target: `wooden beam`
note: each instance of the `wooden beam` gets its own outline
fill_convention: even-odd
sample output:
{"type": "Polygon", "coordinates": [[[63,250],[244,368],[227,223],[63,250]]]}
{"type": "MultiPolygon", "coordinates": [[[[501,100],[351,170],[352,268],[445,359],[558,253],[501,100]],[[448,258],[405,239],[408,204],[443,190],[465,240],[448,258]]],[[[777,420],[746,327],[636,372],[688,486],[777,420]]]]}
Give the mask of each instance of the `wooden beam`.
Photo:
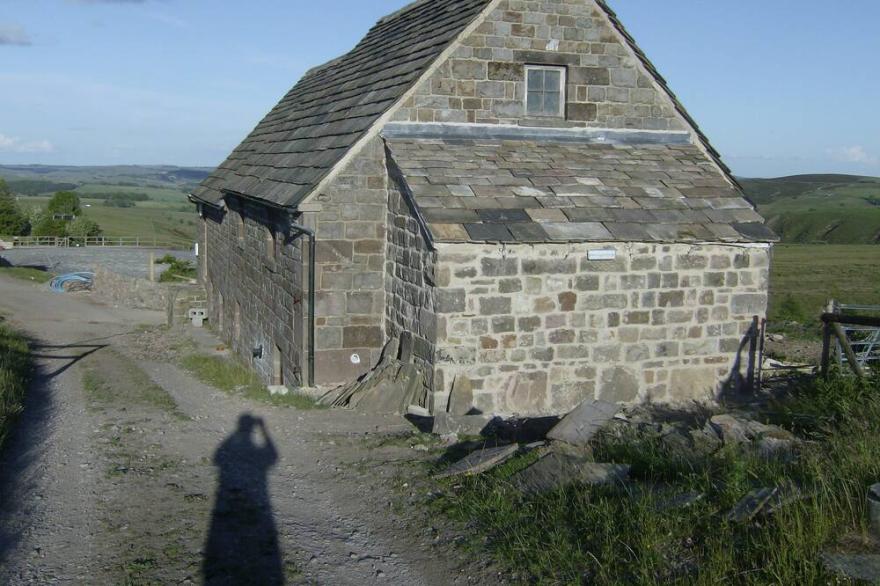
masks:
{"type": "Polygon", "coordinates": [[[831,326],[840,343],[843,350],[847,358],[847,361],[854,373],[860,378],[864,378],[865,374],[859,363],[857,358],[850,344],[842,327],[839,323],[833,323],[831,326]]]}
{"type": "Polygon", "coordinates": [[[872,327],[880,327],[880,317],[854,316],[848,316],[830,313],[826,313],[822,315],[822,321],[826,323],[865,326],[872,327]]]}

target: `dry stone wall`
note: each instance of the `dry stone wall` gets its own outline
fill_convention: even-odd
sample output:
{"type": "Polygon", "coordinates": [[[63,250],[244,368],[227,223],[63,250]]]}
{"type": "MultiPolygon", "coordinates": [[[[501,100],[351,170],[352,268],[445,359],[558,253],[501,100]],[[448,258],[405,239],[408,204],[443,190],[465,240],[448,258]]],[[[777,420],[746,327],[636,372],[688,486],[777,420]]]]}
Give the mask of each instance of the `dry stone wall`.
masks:
{"type": "Polygon", "coordinates": [[[302,240],[294,239],[287,227],[287,218],[265,207],[230,199],[230,208],[226,213],[205,206],[200,246],[200,274],[204,280],[209,298],[209,322],[220,332],[238,354],[257,371],[267,384],[274,384],[276,346],[280,351],[283,383],[293,389],[303,385],[303,335],[302,240]],[[276,234],[274,259],[269,252],[269,228],[276,234]],[[253,350],[259,346],[263,350],[261,358],[253,358],[253,350]]]}
{"type": "Polygon", "coordinates": [[[394,116],[396,121],[570,126],[654,130],[686,130],[669,99],[652,78],[640,72],[637,57],[621,42],[604,13],[592,0],[504,0],[457,49],[453,57],[417,88],[415,93],[394,116]],[[566,119],[528,118],[525,114],[525,65],[563,65],[567,71],[566,119]]]}
{"type": "Polygon", "coordinates": [[[654,245],[617,243],[584,245],[522,245],[506,246],[467,244],[440,245],[436,269],[438,332],[434,377],[435,404],[445,404],[457,378],[474,391],[474,407],[485,413],[536,415],[565,413],[589,396],[615,402],[653,401],[670,403],[712,399],[722,382],[731,378],[743,338],[751,325],[752,317],[766,313],[769,248],[716,245],[654,245]],[[589,261],[588,250],[615,249],[614,261],[589,261]]]}

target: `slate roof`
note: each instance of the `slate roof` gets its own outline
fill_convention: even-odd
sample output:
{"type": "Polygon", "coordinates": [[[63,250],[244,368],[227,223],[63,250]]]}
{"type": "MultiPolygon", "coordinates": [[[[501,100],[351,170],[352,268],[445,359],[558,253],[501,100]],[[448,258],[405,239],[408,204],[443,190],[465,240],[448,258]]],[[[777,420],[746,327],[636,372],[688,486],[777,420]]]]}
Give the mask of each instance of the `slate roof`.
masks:
{"type": "Polygon", "coordinates": [[[285,206],[295,206],[309,193],[383,113],[399,99],[453,40],[467,27],[488,4],[490,0],[420,0],[379,21],[356,47],[342,57],[309,72],[258,125],[224,163],[192,193],[195,198],[211,203],[218,202],[226,190],[285,206]]]}
{"type": "Polygon", "coordinates": [[[601,241],[674,242],[768,242],[777,240],[739,190],[733,187],[699,148],[690,144],[611,144],[524,140],[474,139],[414,139],[390,138],[385,141],[391,158],[399,169],[405,194],[415,203],[416,211],[435,242],[578,242],[601,241]]]}

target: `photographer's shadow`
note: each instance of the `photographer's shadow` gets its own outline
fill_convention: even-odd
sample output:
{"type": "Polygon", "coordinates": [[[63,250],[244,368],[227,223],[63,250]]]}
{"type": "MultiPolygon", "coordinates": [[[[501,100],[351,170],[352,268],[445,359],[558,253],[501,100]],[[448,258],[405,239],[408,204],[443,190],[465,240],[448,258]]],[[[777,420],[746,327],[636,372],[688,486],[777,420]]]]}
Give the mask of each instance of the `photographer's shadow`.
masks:
{"type": "Polygon", "coordinates": [[[270,469],[277,462],[278,454],[262,420],[246,414],[240,417],[236,431],[221,444],[214,455],[213,464],[219,467],[219,484],[204,555],[203,570],[205,584],[216,585],[250,584],[273,585],[284,583],[280,550],[267,484],[267,476],[270,469]]]}

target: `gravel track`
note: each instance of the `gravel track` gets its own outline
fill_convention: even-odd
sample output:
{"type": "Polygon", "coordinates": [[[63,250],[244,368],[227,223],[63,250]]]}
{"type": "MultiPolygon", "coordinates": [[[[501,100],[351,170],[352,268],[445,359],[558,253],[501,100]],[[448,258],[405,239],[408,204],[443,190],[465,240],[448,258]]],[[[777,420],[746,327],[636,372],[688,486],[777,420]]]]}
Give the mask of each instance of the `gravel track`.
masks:
{"type": "Polygon", "coordinates": [[[151,312],[113,309],[96,304],[88,296],[52,294],[33,285],[0,277],[0,311],[34,339],[39,371],[17,429],[0,458],[0,584],[208,583],[212,584],[269,583],[338,584],[490,584],[500,581],[492,568],[463,558],[420,514],[411,509],[401,488],[411,467],[427,456],[400,442],[373,441],[410,430],[403,419],[332,410],[304,411],[273,407],[224,394],[139,346],[140,324],[161,324],[163,315],[151,312]],[[247,549],[260,540],[263,555],[275,557],[283,576],[263,579],[210,575],[205,552],[206,537],[219,523],[241,523],[236,547],[247,549]],[[242,414],[262,420],[277,454],[262,474],[241,473],[248,465],[237,466],[231,477],[215,455],[236,433],[242,414]],[[143,399],[165,391],[177,403],[173,413],[143,399]],[[106,381],[102,394],[83,386],[83,374],[106,381]],[[253,518],[265,519],[267,535],[254,533],[253,518]],[[234,504],[259,489],[261,495],[247,506],[234,504]],[[238,501],[222,502],[229,491],[238,501]]]}

